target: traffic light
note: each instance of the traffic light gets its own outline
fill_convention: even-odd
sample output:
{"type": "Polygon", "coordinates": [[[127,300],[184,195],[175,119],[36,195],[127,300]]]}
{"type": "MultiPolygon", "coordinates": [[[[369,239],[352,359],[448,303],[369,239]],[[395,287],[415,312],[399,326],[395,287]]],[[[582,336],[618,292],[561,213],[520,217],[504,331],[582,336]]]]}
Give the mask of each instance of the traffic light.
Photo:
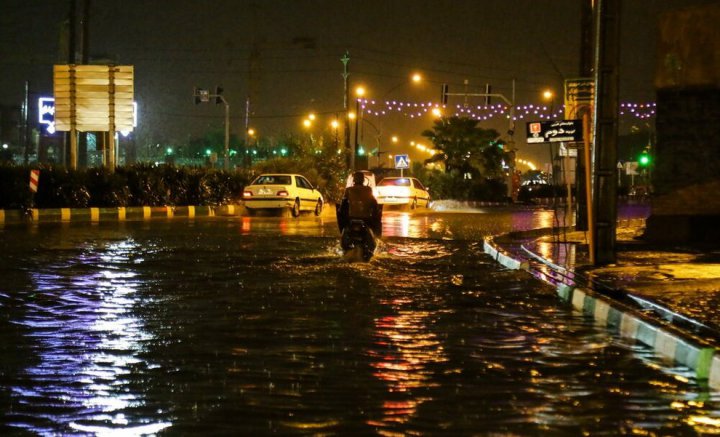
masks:
{"type": "Polygon", "coordinates": [[[442,84],[441,87],[441,102],[444,106],[445,105],[447,104],[448,96],[448,89],[449,89],[447,84],[442,84]]]}
{"type": "Polygon", "coordinates": [[[193,94],[194,98],[194,103],[197,104],[201,103],[205,103],[209,101],[209,93],[207,89],[202,89],[195,87],[194,90],[193,94]]]}
{"type": "Polygon", "coordinates": [[[223,88],[219,86],[216,87],[215,98],[215,102],[216,104],[220,104],[223,103],[223,99],[221,95],[223,91],[223,88]]]}
{"type": "Polygon", "coordinates": [[[646,150],[645,150],[639,155],[638,160],[638,165],[641,167],[645,167],[649,166],[651,162],[651,158],[648,151],[646,150]]]}

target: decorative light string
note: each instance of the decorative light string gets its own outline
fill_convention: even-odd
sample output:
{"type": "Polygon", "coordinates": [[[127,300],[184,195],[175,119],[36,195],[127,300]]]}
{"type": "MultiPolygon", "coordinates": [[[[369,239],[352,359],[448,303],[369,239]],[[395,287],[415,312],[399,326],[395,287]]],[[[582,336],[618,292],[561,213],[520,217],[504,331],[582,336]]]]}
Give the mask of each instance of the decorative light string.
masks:
{"type": "MultiPolygon", "coordinates": [[[[405,102],[393,100],[380,102],[372,99],[358,99],[363,113],[379,117],[397,113],[410,118],[417,118],[425,116],[434,109],[439,109],[446,115],[462,116],[484,121],[499,117],[510,118],[509,108],[508,104],[482,105],[463,105],[459,104],[451,106],[430,102],[405,102]]],[[[560,105],[556,108],[552,106],[529,104],[515,106],[513,120],[552,120],[564,118],[564,105],[560,105]]],[[[642,119],[648,119],[655,116],[656,110],[656,104],[652,102],[648,103],[637,103],[628,102],[620,104],[619,116],[630,116],[642,119]]]]}

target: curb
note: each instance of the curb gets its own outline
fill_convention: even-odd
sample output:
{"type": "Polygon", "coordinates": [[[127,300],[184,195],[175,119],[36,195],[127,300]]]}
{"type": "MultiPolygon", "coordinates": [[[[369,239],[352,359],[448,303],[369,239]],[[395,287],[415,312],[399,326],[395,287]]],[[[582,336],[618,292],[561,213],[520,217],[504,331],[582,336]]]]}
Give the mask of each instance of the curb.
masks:
{"type": "MultiPolygon", "coordinates": [[[[527,259],[519,259],[504,251],[492,237],[484,239],[484,251],[507,269],[526,270],[537,278],[555,287],[559,297],[585,316],[593,318],[596,324],[601,326],[613,334],[625,339],[630,339],[652,348],[656,356],[660,357],[669,368],[679,365],[687,367],[693,371],[697,380],[706,381],[711,389],[720,389],[720,352],[707,342],[673,326],[664,324],[644,315],[637,310],[621,302],[614,300],[589,289],[578,287],[570,283],[563,282],[562,275],[549,276],[546,269],[535,269],[527,259]]],[[[544,267],[552,269],[556,273],[566,273],[564,268],[552,264],[533,254],[536,260],[542,260],[544,267]]]]}
{"type": "MultiPolygon", "coordinates": [[[[99,208],[57,208],[53,209],[7,210],[0,209],[0,226],[7,224],[75,222],[103,222],[133,220],[143,220],[163,218],[228,217],[248,216],[248,212],[242,203],[214,206],[154,206],[99,208]]],[[[325,207],[322,214],[335,214],[334,209],[325,207]]]]}
{"type": "Polygon", "coordinates": [[[159,218],[187,217],[185,218],[224,216],[237,216],[247,214],[243,205],[232,205],[210,206],[156,206],[101,208],[68,208],[46,209],[31,209],[26,212],[22,210],[0,210],[0,225],[8,223],[23,223],[27,222],[38,223],[63,222],[93,222],[118,221],[159,218]]]}

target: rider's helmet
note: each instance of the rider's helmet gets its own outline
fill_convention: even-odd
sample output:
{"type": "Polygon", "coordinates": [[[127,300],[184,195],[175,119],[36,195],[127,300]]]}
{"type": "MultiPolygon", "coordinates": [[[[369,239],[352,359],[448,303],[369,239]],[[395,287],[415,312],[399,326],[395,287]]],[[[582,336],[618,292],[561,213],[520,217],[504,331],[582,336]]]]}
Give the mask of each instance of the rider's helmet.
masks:
{"type": "Polygon", "coordinates": [[[354,185],[364,185],[365,177],[364,173],[360,171],[353,173],[353,181],[354,185]]]}

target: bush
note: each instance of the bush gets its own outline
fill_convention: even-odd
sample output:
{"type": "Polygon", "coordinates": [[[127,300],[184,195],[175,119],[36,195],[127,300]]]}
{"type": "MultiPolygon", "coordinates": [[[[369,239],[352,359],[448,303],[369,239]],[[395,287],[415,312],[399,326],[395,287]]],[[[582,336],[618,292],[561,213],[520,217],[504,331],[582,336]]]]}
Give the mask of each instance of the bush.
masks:
{"type": "Polygon", "coordinates": [[[507,186],[503,180],[498,179],[484,178],[466,179],[457,170],[449,173],[435,172],[428,174],[423,182],[430,187],[431,197],[435,199],[447,199],[471,201],[503,201],[506,197],[507,186]]]}
{"type": "Polygon", "coordinates": [[[23,166],[0,165],[0,209],[21,209],[33,206],[39,208],[64,208],[183,205],[215,205],[231,203],[239,200],[244,186],[249,182],[250,175],[246,172],[231,173],[212,169],[139,164],[131,167],[120,167],[113,173],[101,168],[70,170],[60,167],[40,167],[41,173],[37,193],[33,196],[29,189],[29,176],[31,167],[23,166]]]}

